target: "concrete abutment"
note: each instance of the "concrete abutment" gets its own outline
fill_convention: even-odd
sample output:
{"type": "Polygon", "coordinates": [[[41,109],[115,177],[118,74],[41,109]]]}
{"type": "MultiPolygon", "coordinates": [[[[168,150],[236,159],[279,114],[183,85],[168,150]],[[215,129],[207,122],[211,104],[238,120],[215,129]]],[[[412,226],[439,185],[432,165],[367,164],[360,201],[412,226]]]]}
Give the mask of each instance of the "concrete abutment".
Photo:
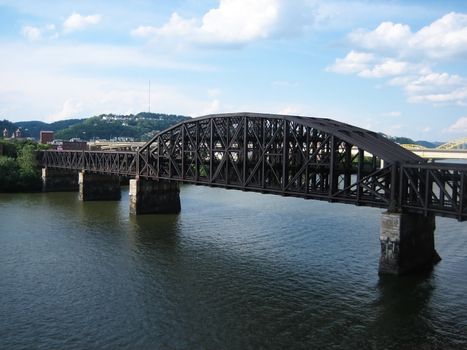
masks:
{"type": "Polygon", "coordinates": [[[179,183],[174,181],[160,180],[151,180],[138,178],[136,179],[131,179],[129,187],[130,203],[130,213],[135,215],[146,214],[175,214],[180,212],[181,208],[179,191],[179,183]]]}
{"type": "Polygon", "coordinates": [[[78,184],[79,182],[79,199],[83,201],[104,201],[121,200],[120,178],[116,175],[98,174],[81,171],[79,174],[78,184]]]}
{"type": "Polygon", "coordinates": [[[379,274],[387,274],[400,275],[421,270],[430,268],[441,259],[435,249],[434,239],[435,223],[435,215],[429,215],[385,212],[381,217],[381,229],[380,233],[381,251],[379,266],[379,274]]]}

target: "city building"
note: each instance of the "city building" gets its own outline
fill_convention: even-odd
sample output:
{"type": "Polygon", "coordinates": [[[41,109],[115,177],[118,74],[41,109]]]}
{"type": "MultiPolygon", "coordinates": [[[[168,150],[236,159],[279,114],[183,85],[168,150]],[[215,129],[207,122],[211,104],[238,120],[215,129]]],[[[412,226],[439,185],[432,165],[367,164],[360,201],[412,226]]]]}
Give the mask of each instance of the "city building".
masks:
{"type": "Polygon", "coordinates": [[[47,144],[52,142],[54,138],[54,132],[52,131],[40,131],[40,141],[38,141],[42,144],[47,144]]]}

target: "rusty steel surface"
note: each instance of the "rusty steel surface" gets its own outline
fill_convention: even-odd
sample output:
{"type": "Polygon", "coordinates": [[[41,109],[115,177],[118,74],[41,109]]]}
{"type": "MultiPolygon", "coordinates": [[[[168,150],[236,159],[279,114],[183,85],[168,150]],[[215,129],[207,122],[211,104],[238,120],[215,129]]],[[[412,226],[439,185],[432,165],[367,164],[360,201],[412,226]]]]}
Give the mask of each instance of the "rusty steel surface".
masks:
{"type": "Polygon", "coordinates": [[[467,175],[467,166],[456,164],[428,164],[423,159],[376,133],[329,119],[249,113],[211,115],[184,121],[156,135],[137,152],[87,151],[46,151],[42,153],[42,166],[166,180],[258,192],[385,208],[426,214],[431,213],[463,220],[467,219],[465,179],[467,175]]]}

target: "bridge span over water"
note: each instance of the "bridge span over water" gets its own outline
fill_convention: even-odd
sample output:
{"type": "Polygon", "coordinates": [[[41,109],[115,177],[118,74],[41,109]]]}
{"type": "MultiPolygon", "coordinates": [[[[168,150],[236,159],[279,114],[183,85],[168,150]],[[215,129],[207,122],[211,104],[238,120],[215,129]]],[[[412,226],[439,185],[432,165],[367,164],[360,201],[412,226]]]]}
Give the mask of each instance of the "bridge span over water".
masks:
{"type": "Polygon", "coordinates": [[[178,183],[188,183],[280,195],[383,208],[389,209],[383,214],[381,235],[382,249],[380,272],[403,273],[432,261],[435,255],[433,237],[435,215],[451,217],[462,221],[467,219],[467,191],[466,187],[467,165],[457,164],[433,164],[374,132],[329,119],[294,116],[248,113],[210,115],[185,121],[159,133],[137,151],[43,151],[41,159],[46,190],[60,181],[51,179],[63,176],[68,172],[79,172],[80,197],[84,200],[119,197],[119,190],[113,189],[121,176],[130,177],[131,210],[134,214],[173,212],[180,211],[178,183]],[[409,231],[412,243],[400,240],[409,231]]]}

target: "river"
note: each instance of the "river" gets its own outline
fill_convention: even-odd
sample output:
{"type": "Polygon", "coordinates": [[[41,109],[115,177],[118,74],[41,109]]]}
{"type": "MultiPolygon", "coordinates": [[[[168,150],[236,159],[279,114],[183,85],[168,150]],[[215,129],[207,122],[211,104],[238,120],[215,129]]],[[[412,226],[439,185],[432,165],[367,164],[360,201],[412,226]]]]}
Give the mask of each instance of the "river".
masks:
{"type": "Polygon", "coordinates": [[[120,202],[80,202],[74,193],[0,194],[0,349],[353,349],[467,349],[467,224],[437,217],[436,248],[443,259],[431,272],[416,276],[379,278],[378,274],[380,209],[196,186],[183,186],[181,190],[182,212],[178,215],[129,216],[128,190],[124,188],[120,202]]]}

